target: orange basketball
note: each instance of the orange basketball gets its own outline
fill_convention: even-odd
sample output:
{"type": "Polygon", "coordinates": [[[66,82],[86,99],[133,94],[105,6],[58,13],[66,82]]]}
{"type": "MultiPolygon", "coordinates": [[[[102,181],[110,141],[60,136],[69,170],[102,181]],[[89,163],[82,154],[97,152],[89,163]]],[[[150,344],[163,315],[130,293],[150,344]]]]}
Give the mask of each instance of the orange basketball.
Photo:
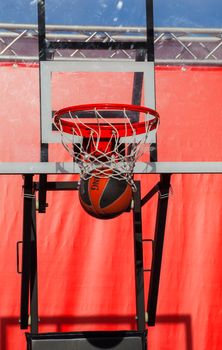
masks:
{"type": "Polygon", "coordinates": [[[87,180],[81,180],[79,190],[79,194],[80,202],[85,211],[92,216],[97,218],[104,219],[108,219],[113,218],[119,215],[125,211],[130,208],[132,197],[132,189],[130,185],[124,180],[119,180],[111,178],[101,178],[96,175],[87,180]]]}

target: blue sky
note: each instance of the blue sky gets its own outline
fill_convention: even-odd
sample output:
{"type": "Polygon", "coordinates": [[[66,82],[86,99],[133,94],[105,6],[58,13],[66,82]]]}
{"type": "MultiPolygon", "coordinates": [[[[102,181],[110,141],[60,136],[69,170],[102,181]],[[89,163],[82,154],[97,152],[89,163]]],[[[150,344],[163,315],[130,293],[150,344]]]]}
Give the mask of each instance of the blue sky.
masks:
{"type": "MultiPolygon", "coordinates": [[[[130,25],[142,26],[145,25],[145,0],[46,0],[46,5],[47,23],[57,24],[96,25],[115,25],[119,26],[130,25]]],[[[222,27],[222,0],[154,0],[154,17],[156,26],[168,26],[173,27],[177,26],[182,27],[186,26],[193,27],[222,27]]],[[[1,0],[0,15],[0,22],[19,23],[36,23],[37,19],[37,7],[36,0],[1,0]]]]}

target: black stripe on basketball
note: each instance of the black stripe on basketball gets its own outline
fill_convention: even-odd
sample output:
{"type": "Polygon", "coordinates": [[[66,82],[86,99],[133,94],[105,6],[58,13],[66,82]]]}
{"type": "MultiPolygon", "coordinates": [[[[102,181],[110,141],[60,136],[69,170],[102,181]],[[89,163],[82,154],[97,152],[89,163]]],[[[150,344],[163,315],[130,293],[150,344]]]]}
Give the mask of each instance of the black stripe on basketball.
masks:
{"type": "Polygon", "coordinates": [[[102,209],[107,207],[117,200],[116,199],[120,197],[124,192],[126,188],[128,185],[126,181],[117,180],[112,178],[110,178],[105,187],[100,200],[100,206],[102,209]]]}
{"type": "Polygon", "coordinates": [[[90,196],[89,195],[89,191],[88,191],[89,189],[88,185],[89,181],[87,180],[84,180],[80,181],[80,183],[79,192],[81,193],[81,197],[84,202],[85,203],[90,206],[91,206],[90,196]]]}
{"type": "Polygon", "coordinates": [[[79,195],[80,203],[87,213],[94,217],[101,219],[110,219],[115,217],[119,215],[124,212],[129,210],[130,205],[132,197],[132,189],[130,185],[124,180],[118,180],[111,177],[110,178],[102,177],[97,176],[96,171],[91,178],[87,180],[80,180],[79,195]]]}

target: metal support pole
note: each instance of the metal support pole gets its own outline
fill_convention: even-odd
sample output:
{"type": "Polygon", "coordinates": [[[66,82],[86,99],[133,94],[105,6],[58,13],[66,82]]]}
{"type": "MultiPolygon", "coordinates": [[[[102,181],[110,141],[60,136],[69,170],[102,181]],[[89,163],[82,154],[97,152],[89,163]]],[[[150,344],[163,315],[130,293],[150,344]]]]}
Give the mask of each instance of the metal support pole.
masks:
{"type": "Polygon", "coordinates": [[[29,174],[24,176],[24,197],[23,220],[23,239],[22,262],[22,271],[21,292],[20,315],[20,329],[27,329],[28,325],[29,301],[30,274],[31,258],[31,241],[33,222],[33,198],[34,194],[33,183],[33,174],[29,174]]]}
{"type": "Polygon", "coordinates": [[[144,278],[143,255],[142,232],[142,227],[141,204],[141,199],[140,182],[136,180],[135,184],[138,190],[133,194],[134,203],[133,216],[134,238],[134,244],[135,266],[135,272],[136,294],[136,302],[137,322],[137,326],[139,331],[145,330],[145,316],[144,283],[144,278]]]}
{"type": "MultiPolygon", "coordinates": [[[[134,72],[133,88],[132,97],[132,104],[137,105],[141,105],[142,94],[143,82],[143,73],[141,72],[134,72]]],[[[136,56],[135,60],[139,62],[144,61],[145,61],[146,51],[144,50],[139,50],[136,52],[136,56]]],[[[139,112],[138,114],[137,112],[138,116],[137,120],[139,121],[139,112]]]]}
{"type": "Polygon", "coordinates": [[[153,9],[153,0],[146,0],[146,29],[147,43],[147,47],[148,61],[154,62],[154,28],[153,9]]]}
{"type": "Polygon", "coordinates": [[[36,228],[36,199],[34,196],[32,199],[32,221],[31,232],[30,253],[31,251],[30,258],[30,309],[31,323],[30,321],[31,328],[31,332],[34,333],[38,333],[38,295],[37,264],[37,249],[36,228]]]}
{"type": "MultiPolygon", "coordinates": [[[[47,174],[41,174],[39,177],[39,188],[38,205],[38,209],[39,213],[44,213],[46,212],[47,202],[47,174]]],[[[45,160],[40,160],[43,161],[45,160]]]]}
{"type": "Polygon", "coordinates": [[[162,174],[160,179],[159,186],[159,192],[157,212],[155,232],[154,242],[153,247],[153,254],[151,270],[150,282],[147,311],[148,313],[148,326],[155,326],[156,317],[157,303],[159,287],[161,267],[164,238],[165,229],[167,212],[169,192],[170,186],[170,180],[171,174],[162,174]]]}
{"type": "Polygon", "coordinates": [[[20,316],[20,329],[27,329],[29,324],[29,300],[30,302],[31,328],[32,332],[38,333],[38,304],[37,281],[37,255],[36,232],[36,201],[33,183],[33,175],[25,175],[24,182],[24,200],[23,223],[23,240],[22,263],[22,274],[21,293],[20,316]]]}
{"type": "Polygon", "coordinates": [[[45,61],[46,59],[47,54],[46,47],[46,34],[45,15],[45,0],[38,0],[38,34],[39,42],[38,40],[39,48],[39,60],[42,61],[42,60],[45,61]]]}
{"type": "MultiPolygon", "coordinates": [[[[39,32],[38,38],[39,38],[38,42],[39,48],[38,46],[39,52],[39,61],[46,61],[49,54],[48,53],[46,42],[46,35],[45,12],[45,0],[38,0],[38,34],[39,32]]],[[[47,174],[41,174],[40,177],[39,184],[40,182],[39,197],[39,213],[45,213],[47,204],[46,203],[46,192],[47,174]]],[[[40,150],[40,158],[41,162],[48,162],[48,144],[44,143],[41,141],[40,150]]],[[[41,99],[41,83],[40,85],[40,101],[41,99]]],[[[40,66],[40,71],[41,69],[41,64],[40,66]]],[[[42,111],[39,112],[42,113],[42,111]]],[[[40,78],[41,80],[41,75],[40,78]]],[[[41,118],[40,121],[41,123],[41,118]]],[[[41,139],[42,140],[42,136],[41,139]]]]}

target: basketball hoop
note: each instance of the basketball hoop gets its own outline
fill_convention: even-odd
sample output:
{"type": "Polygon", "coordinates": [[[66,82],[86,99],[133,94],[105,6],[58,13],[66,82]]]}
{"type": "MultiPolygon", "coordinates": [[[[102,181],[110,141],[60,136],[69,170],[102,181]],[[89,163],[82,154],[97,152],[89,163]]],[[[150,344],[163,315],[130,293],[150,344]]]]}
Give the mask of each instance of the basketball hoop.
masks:
{"type": "Polygon", "coordinates": [[[159,122],[159,115],[156,111],[146,107],[134,105],[102,103],[103,104],[90,104],[67,107],[58,111],[54,115],[54,124],[61,135],[61,141],[67,151],[68,151],[80,168],[80,178],[86,180],[96,175],[97,177],[106,178],[112,177],[118,180],[126,180],[134,190],[133,171],[136,162],[146,151],[152,141],[152,136],[156,133],[159,122]]]}

